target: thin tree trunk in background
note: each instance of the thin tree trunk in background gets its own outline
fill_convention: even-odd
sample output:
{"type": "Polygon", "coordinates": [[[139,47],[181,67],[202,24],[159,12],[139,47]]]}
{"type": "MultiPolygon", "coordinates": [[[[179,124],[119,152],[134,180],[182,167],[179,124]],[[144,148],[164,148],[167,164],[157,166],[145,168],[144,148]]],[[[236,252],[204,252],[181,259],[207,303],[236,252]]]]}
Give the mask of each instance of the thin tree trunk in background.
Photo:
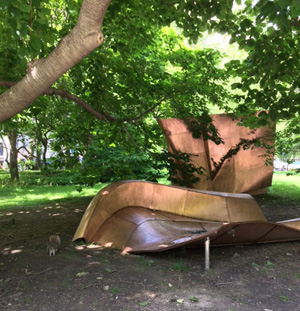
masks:
{"type": "Polygon", "coordinates": [[[17,140],[18,135],[16,130],[12,130],[14,131],[8,133],[7,136],[9,140],[10,144],[10,156],[9,169],[12,181],[18,181],[19,179],[18,160],[17,140]]]}
{"type": "Polygon", "coordinates": [[[41,144],[39,140],[37,138],[36,141],[36,151],[35,166],[35,170],[40,170],[41,168],[41,144]]]}
{"type": "Polygon", "coordinates": [[[48,167],[46,155],[47,155],[48,144],[48,140],[46,134],[44,134],[44,138],[42,138],[43,152],[42,156],[43,166],[43,167],[46,171],[48,167]]]}

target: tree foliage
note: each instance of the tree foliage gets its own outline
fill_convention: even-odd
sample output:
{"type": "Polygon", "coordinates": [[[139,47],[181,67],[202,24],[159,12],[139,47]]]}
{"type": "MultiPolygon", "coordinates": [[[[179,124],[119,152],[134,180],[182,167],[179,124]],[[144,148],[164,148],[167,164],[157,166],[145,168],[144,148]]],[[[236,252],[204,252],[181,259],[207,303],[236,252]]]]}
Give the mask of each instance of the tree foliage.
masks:
{"type": "MultiPolygon", "coordinates": [[[[29,124],[26,133],[41,143],[46,140],[57,153],[65,165],[73,166],[69,150],[76,150],[76,157],[87,157],[91,142],[96,140],[101,151],[113,144],[126,153],[158,151],[162,149],[163,139],[154,119],[161,118],[177,117],[186,119],[195,132],[200,131],[206,138],[221,142],[216,130],[211,126],[208,115],[212,106],[240,116],[249,115],[242,124],[252,127],[267,125],[270,117],[273,121],[292,119],[294,125],[299,117],[299,58],[300,5],[298,0],[220,1],[185,1],[171,0],[142,2],[134,0],[114,1],[109,5],[102,28],[106,38],[101,48],[94,50],[53,84],[53,88],[44,90],[41,94],[48,94],[39,99],[23,114],[29,124]],[[246,58],[231,60],[224,68],[220,65],[223,55],[215,50],[197,47],[197,41],[206,31],[226,34],[231,37],[230,42],[238,45],[246,54],[246,58]],[[264,110],[254,116],[253,111],[264,110]],[[192,120],[202,120],[200,124],[192,120]]],[[[0,87],[3,92],[23,77],[27,77],[35,66],[36,59],[42,70],[45,57],[62,46],[64,39],[76,25],[81,7],[86,8],[89,1],[51,0],[38,0],[22,1],[2,0],[0,5],[0,87]]],[[[293,126],[283,134],[292,136],[297,129],[293,126]]],[[[110,2],[105,0],[92,0],[95,6],[110,2]]],[[[38,83],[29,88],[41,88],[38,83]]],[[[0,109],[2,104],[0,95],[0,109]]]]}
{"type": "MultiPolygon", "coordinates": [[[[231,42],[237,42],[240,47],[248,52],[248,58],[243,63],[236,59],[227,65],[233,75],[239,77],[239,83],[236,83],[231,87],[243,90],[243,94],[235,97],[239,104],[237,110],[240,114],[248,114],[256,110],[265,109],[269,111],[268,117],[275,121],[283,119],[293,118],[299,111],[300,88],[299,71],[299,56],[300,47],[299,36],[300,24],[299,20],[300,12],[300,4],[298,0],[290,1],[281,0],[273,1],[260,0],[255,5],[250,1],[245,1],[245,8],[239,11],[230,32],[232,37],[231,42]]],[[[255,125],[263,125],[267,123],[266,116],[262,116],[255,125]]]]}
{"type": "Polygon", "coordinates": [[[281,129],[278,130],[276,138],[276,147],[275,145],[276,156],[283,161],[289,164],[300,159],[300,124],[298,118],[293,118],[292,120],[285,122],[281,129]]]}

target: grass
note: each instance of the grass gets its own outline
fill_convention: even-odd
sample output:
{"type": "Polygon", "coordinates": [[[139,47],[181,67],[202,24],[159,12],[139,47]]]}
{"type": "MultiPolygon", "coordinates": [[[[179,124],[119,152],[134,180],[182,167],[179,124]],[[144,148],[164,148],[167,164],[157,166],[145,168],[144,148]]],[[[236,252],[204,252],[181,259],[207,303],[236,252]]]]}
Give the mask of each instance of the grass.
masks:
{"type": "Polygon", "coordinates": [[[289,301],[289,296],[283,295],[280,296],[280,301],[285,302],[289,301]]]}
{"type": "Polygon", "coordinates": [[[139,262],[139,266],[137,268],[136,266],[136,271],[140,273],[144,271],[145,271],[145,269],[150,267],[155,263],[154,260],[147,260],[146,257],[142,256],[138,256],[140,257],[136,257],[137,261],[139,262]]]}
{"type": "Polygon", "coordinates": [[[275,172],[273,176],[273,182],[272,187],[268,190],[268,195],[276,196],[281,198],[281,200],[288,200],[299,201],[300,203],[300,175],[294,175],[288,176],[287,177],[286,172],[275,172]]]}
{"type": "MultiPolygon", "coordinates": [[[[79,193],[74,185],[66,186],[22,186],[0,185],[0,210],[12,207],[35,206],[46,204],[48,204],[56,200],[64,200],[77,198],[92,197],[102,188],[107,184],[98,184],[92,188],[88,187],[83,187],[82,191],[79,193]]],[[[281,201],[291,201],[300,202],[300,175],[287,176],[285,172],[275,172],[273,178],[273,185],[269,190],[267,196],[275,197],[281,201]]],[[[160,183],[164,183],[161,180],[160,183]]]]}
{"type": "Polygon", "coordinates": [[[170,268],[171,271],[174,271],[182,273],[187,272],[189,272],[190,269],[188,265],[183,259],[179,259],[179,260],[172,264],[172,266],[170,268]]]}
{"type": "Polygon", "coordinates": [[[81,192],[77,191],[75,186],[29,186],[25,187],[1,186],[0,189],[0,210],[2,210],[10,207],[23,206],[36,206],[50,203],[56,200],[66,199],[70,199],[88,197],[92,197],[102,188],[107,184],[97,184],[92,188],[84,187],[81,192]]]}
{"type": "MultiPolygon", "coordinates": [[[[33,171],[27,170],[29,171],[23,171],[19,172],[19,180],[17,184],[22,187],[27,186],[56,186],[60,185],[63,186],[70,185],[74,185],[74,180],[76,180],[76,172],[68,171],[69,170],[61,171],[54,171],[44,174],[40,171],[33,171]]],[[[0,169],[0,186],[7,186],[12,185],[10,178],[10,174],[0,169]]]]}

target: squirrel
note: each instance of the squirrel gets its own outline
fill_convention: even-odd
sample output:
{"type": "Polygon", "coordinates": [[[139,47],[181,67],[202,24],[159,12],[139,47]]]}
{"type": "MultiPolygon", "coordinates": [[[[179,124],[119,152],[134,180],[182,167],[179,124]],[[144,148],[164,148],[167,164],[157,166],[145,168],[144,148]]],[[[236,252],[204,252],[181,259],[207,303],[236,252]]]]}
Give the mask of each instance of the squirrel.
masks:
{"type": "Polygon", "coordinates": [[[49,238],[49,242],[47,246],[47,253],[49,253],[49,256],[55,256],[57,252],[59,247],[60,247],[61,241],[59,235],[51,235],[49,238]]]}

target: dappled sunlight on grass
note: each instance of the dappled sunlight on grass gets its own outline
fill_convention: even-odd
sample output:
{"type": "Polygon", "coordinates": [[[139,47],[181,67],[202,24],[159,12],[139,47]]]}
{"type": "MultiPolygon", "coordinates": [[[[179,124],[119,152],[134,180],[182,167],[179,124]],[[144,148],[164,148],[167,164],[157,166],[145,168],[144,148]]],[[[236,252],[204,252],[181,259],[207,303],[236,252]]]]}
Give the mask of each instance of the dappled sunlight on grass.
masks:
{"type": "Polygon", "coordinates": [[[81,192],[78,192],[74,186],[55,186],[51,187],[47,186],[17,187],[0,187],[0,210],[7,207],[22,206],[31,206],[44,204],[63,199],[70,199],[87,197],[94,196],[99,190],[105,186],[105,184],[99,184],[91,188],[83,188],[81,192]]]}
{"type": "MultiPolygon", "coordinates": [[[[101,189],[108,184],[98,184],[92,188],[90,187],[83,187],[81,192],[78,192],[75,186],[36,186],[24,187],[0,186],[0,210],[11,207],[34,206],[57,203],[57,206],[51,208],[59,209],[60,207],[57,201],[62,200],[67,200],[79,198],[92,197],[101,189]]],[[[273,185],[269,189],[267,195],[282,201],[291,200],[300,202],[300,175],[287,176],[285,172],[275,172],[273,178],[273,185]]],[[[160,183],[168,184],[169,182],[165,180],[161,180],[160,183]]],[[[55,214],[59,214],[58,211],[51,211],[55,214]]]]}
{"type": "Polygon", "coordinates": [[[275,172],[273,176],[273,180],[275,183],[279,183],[292,184],[299,187],[300,189],[300,176],[299,174],[291,175],[287,175],[287,173],[285,172],[275,172]]]}
{"type": "Polygon", "coordinates": [[[268,191],[268,195],[279,197],[282,199],[287,199],[291,200],[300,201],[300,175],[297,175],[287,176],[285,172],[283,173],[275,173],[273,177],[273,181],[272,186],[268,191]]]}

